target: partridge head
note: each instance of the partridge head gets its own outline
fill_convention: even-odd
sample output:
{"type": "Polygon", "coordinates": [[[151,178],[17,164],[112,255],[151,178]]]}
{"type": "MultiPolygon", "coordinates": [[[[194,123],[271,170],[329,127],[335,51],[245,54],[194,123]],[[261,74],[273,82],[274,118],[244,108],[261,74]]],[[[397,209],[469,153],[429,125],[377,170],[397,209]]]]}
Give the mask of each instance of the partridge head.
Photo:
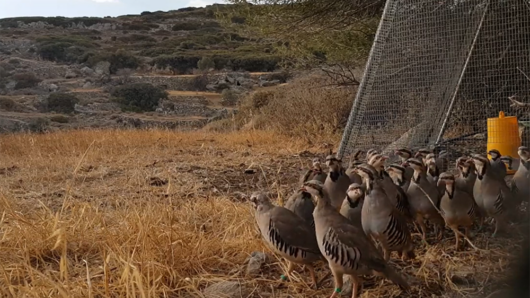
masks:
{"type": "Polygon", "coordinates": [[[387,167],[386,171],[397,186],[402,186],[408,182],[404,179],[405,171],[406,171],[404,167],[397,164],[392,164],[387,167]]]}
{"type": "Polygon", "coordinates": [[[524,146],[520,146],[518,149],[518,154],[521,160],[526,161],[524,162],[529,162],[530,160],[530,149],[528,147],[524,146]]]}
{"type": "Polygon", "coordinates": [[[488,151],[488,155],[491,156],[492,160],[495,161],[501,157],[501,153],[496,149],[491,149],[493,150],[488,151]]]}
{"type": "Polygon", "coordinates": [[[400,149],[395,150],[395,154],[402,158],[402,160],[406,160],[413,157],[413,153],[408,149],[404,148],[400,148],[400,149]]]}
{"type": "Polygon", "coordinates": [[[364,196],[364,190],[362,185],[357,183],[352,183],[349,187],[347,191],[347,200],[351,208],[355,208],[359,205],[360,201],[364,196]]]}
{"type": "Polygon", "coordinates": [[[489,160],[484,155],[478,154],[473,154],[471,157],[475,166],[475,170],[477,175],[478,180],[482,180],[485,174],[487,169],[490,165],[489,160]]]}

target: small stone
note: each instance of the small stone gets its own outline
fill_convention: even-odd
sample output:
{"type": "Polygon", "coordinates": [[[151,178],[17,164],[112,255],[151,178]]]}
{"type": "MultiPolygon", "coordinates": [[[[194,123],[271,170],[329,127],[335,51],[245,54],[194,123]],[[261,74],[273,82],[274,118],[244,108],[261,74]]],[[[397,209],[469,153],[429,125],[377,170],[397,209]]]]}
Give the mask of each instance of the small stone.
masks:
{"type": "Polygon", "coordinates": [[[248,289],[244,288],[239,282],[231,281],[225,281],[213,284],[204,289],[203,293],[205,298],[241,298],[248,297],[249,293],[248,289]]]}
{"type": "Polygon", "coordinates": [[[267,255],[265,253],[261,252],[252,252],[248,262],[246,273],[248,275],[258,275],[261,271],[262,266],[266,263],[267,259],[267,255]]]}

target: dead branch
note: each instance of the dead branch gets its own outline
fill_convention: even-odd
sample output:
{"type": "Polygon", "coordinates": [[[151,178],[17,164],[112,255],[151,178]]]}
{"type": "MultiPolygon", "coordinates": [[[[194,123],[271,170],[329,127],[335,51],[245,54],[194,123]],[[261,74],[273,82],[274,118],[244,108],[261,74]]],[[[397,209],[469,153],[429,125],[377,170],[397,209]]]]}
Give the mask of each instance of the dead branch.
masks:
{"type": "Polygon", "coordinates": [[[511,101],[510,107],[521,108],[530,108],[530,103],[524,103],[520,101],[515,100],[520,98],[516,95],[513,95],[507,98],[511,101]]]}

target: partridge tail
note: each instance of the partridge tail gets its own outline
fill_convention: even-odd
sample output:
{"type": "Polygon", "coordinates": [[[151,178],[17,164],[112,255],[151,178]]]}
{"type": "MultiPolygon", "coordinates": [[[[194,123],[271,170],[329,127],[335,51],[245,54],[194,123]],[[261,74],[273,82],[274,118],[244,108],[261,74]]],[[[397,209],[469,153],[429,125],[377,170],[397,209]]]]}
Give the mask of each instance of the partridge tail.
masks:
{"type": "Polygon", "coordinates": [[[388,264],[383,272],[382,272],[384,276],[400,287],[402,290],[407,291],[411,288],[409,285],[402,275],[398,273],[392,268],[391,268],[388,264]]]}

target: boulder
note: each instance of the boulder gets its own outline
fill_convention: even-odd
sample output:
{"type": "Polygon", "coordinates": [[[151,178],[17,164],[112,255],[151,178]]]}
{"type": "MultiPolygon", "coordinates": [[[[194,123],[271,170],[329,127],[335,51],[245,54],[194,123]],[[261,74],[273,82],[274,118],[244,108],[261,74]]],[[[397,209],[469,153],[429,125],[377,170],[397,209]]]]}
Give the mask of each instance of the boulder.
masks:
{"type": "Polygon", "coordinates": [[[81,73],[85,76],[91,76],[95,74],[94,70],[88,67],[84,67],[81,69],[81,73]]]}
{"type": "Polygon", "coordinates": [[[72,70],[67,70],[65,76],[66,79],[70,79],[75,78],[78,76],[76,72],[72,70]]]}
{"type": "Polygon", "coordinates": [[[94,71],[97,75],[101,76],[102,75],[106,75],[104,76],[110,75],[110,63],[107,61],[99,61],[94,67],[94,71]]]}
{"type": "Polygon", "coordinates": [[[51,92],[55,92],[60,88],[55,84],[49,84],[48,87],[48,91],[51,92]]]}
{"type": "Polygon", "coordinates": [[[252,252],[252,253],[248,261],[248,263],[246,273],[247,275],[252,276],[258,275],[261,271],[262,266],[264,265],[267,259],[267,255],[265,253],[261,252],[252,252]]]}
{"type": "Polygon", "coordinates": [[[217,283],[213,284],[204,289],[203,293],[205,298],[246,298],[249,294],[249,290],[242,285],[238,282],[232,281],[224,281],[217,283]]]}

